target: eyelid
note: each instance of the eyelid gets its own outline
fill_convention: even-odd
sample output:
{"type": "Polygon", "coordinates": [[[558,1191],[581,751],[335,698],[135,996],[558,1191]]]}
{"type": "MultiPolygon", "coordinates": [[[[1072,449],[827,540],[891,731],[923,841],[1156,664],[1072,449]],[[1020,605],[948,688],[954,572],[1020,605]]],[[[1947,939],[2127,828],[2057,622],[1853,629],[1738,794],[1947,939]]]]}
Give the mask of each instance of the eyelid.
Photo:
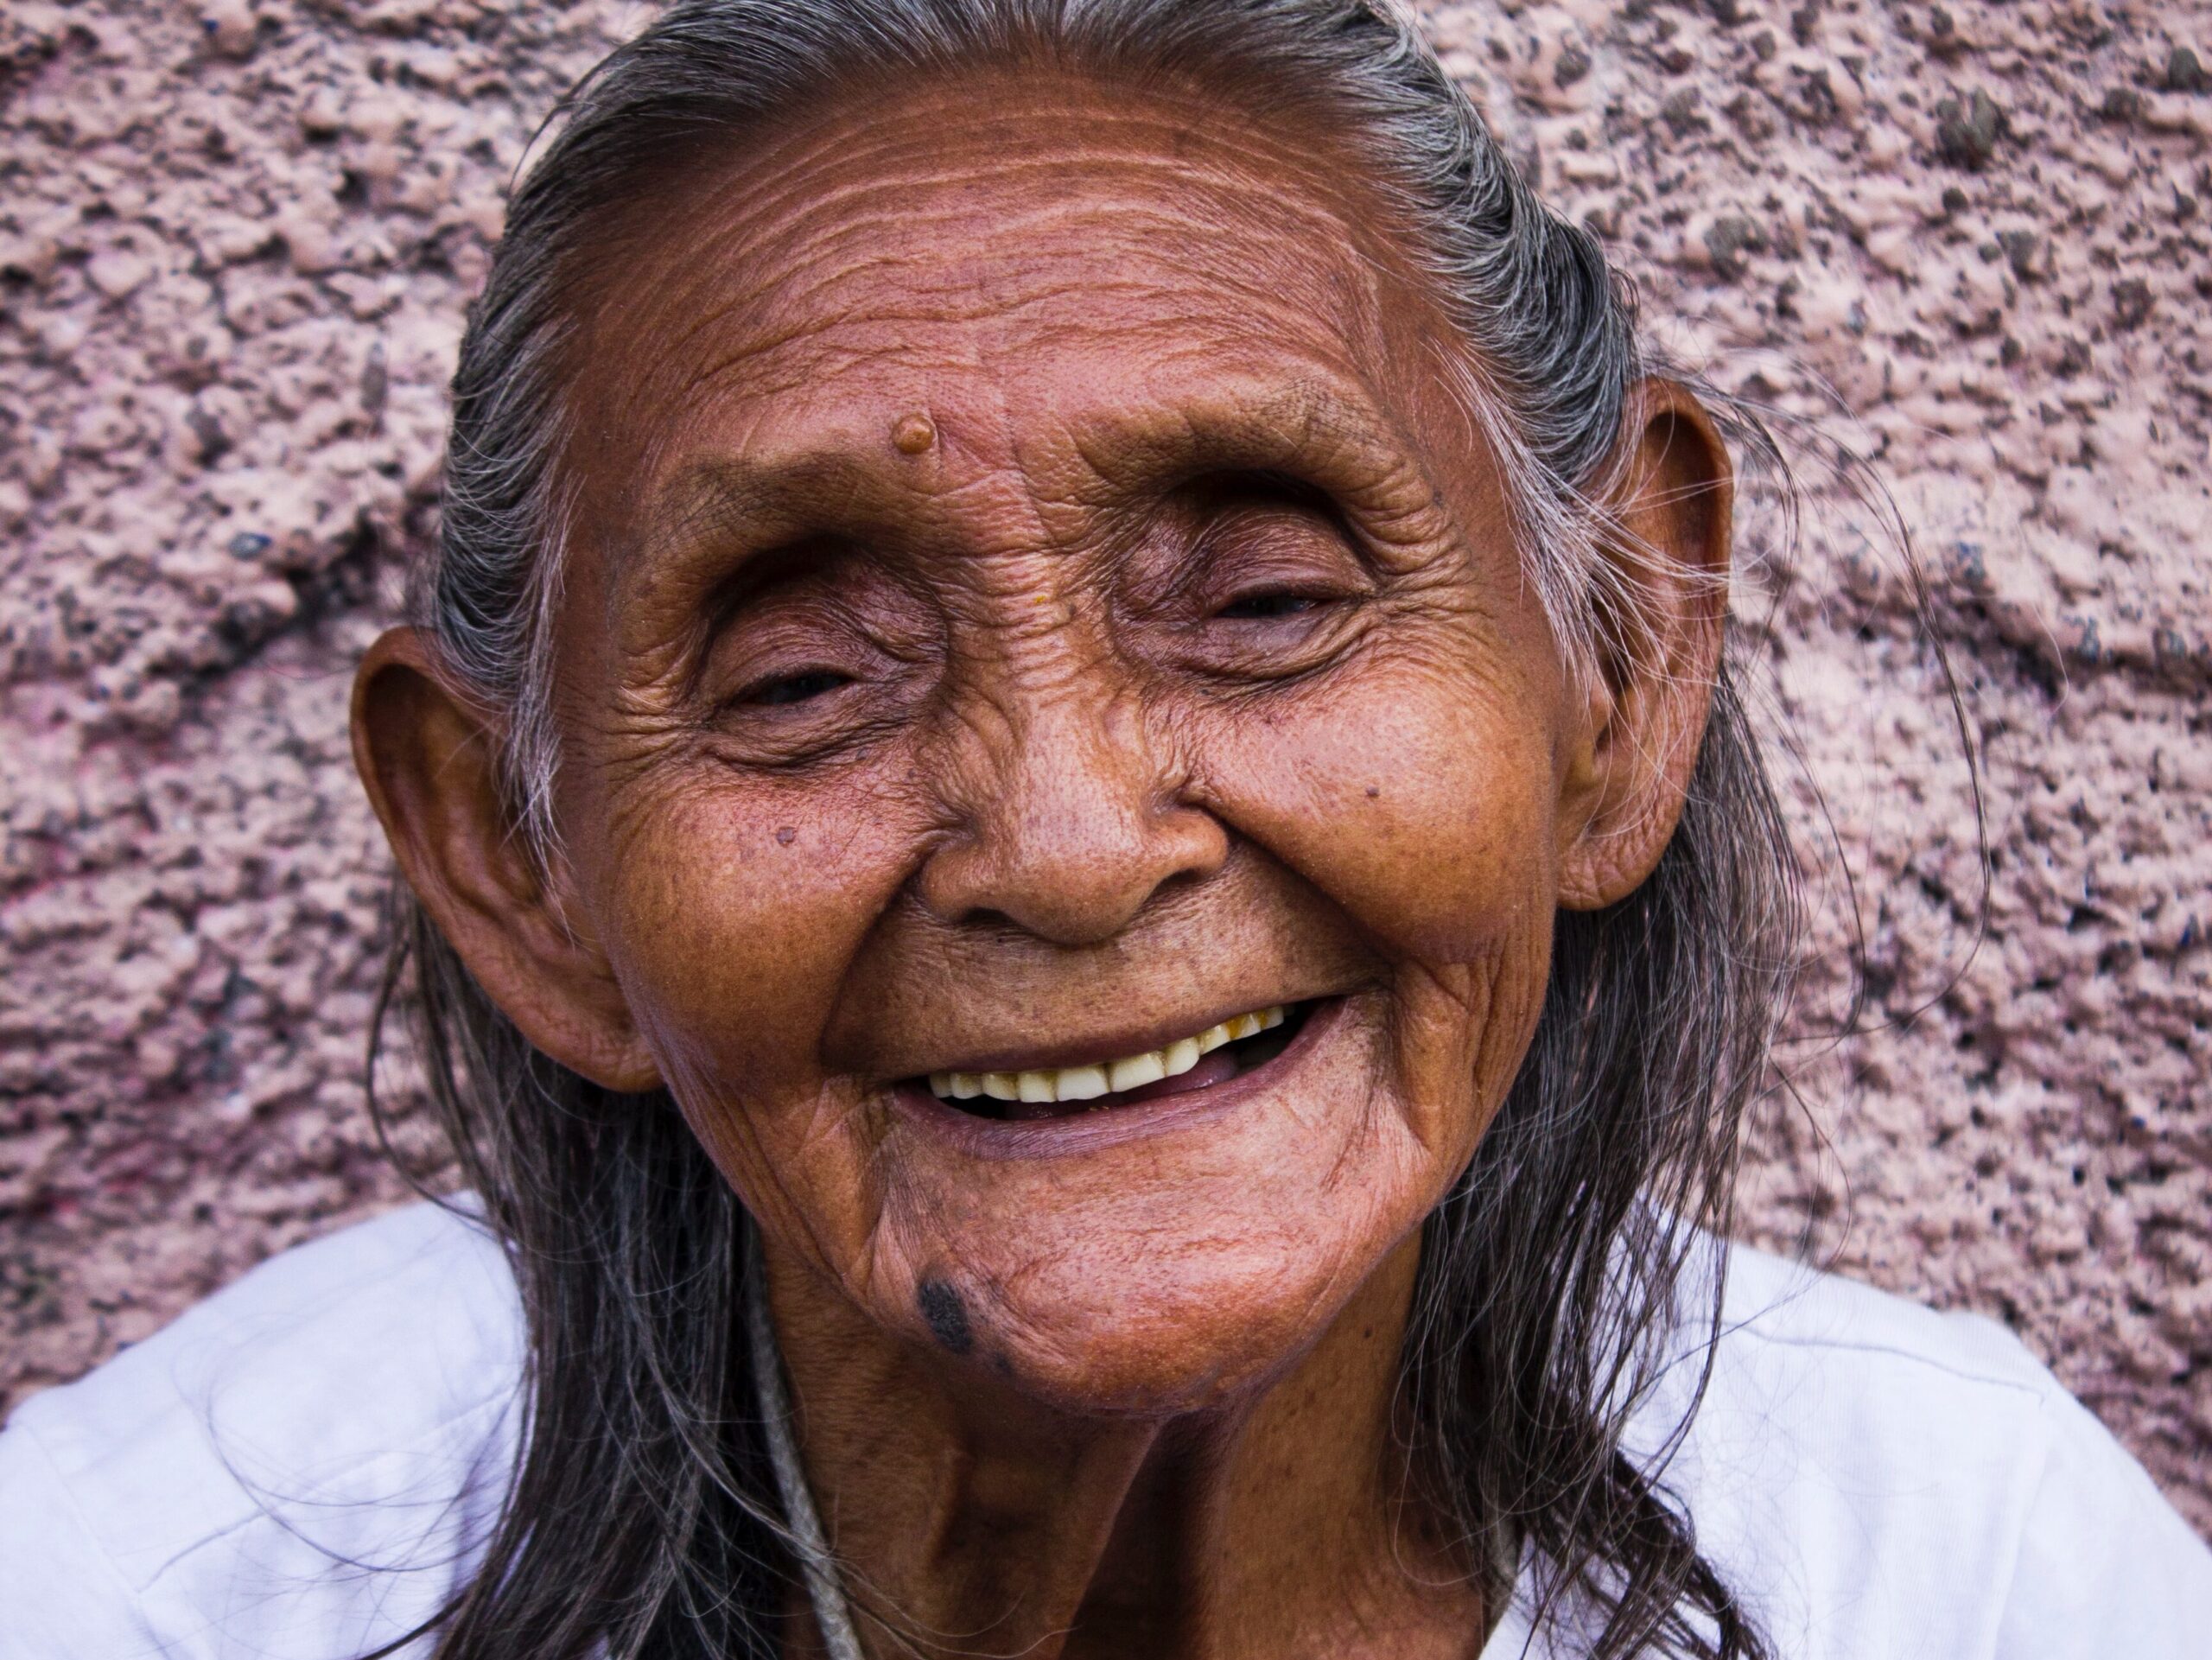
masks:
{"type": "Polygon", "coordinates": [[[1345,573],[1321,578],[1306,572],[1303,580],[1244,582],[1216,589],[1165,637],[1164,650],[1184,671],[1228,690],[1300,680],[1340,663],[1369,633],[1375,587],[1345,573]],[[1310,608],[1279,617],[1224,619],[1218,614],[1232,604],[1281,593],[1319,601],[1310,608]]]}
{"type": "MultiPolygon", "coordinates": [[[[829,660],[808,659],[779,665],[748,677],[719,701],[722,710],[758,705],[760,693],[786,683],[822,675],[835,677],[847,684],[857,684],[861,677],[847,665],[829,660]]],[[[817,696],[826,696],[840,688],[834,688],[817,696]]]]}
{"type": "Polygon", "coordinates": [[[1182,671],[1224,693],[1298,682],[1328,672],[1358,650],[1368,636],[1365,607],[1329,607],[1269,626],[1268,620],[1254,620],[1245,630],[1212,629],[1185,637],[1171,650],[1182,671]]]}
{"type": "Polygon", "coordinates": [[[794,594],[766,595],[757,609],[742,605],[725,619],[697,658],[696,709],[702,729],[734,766],[771,771],[835,763],[857,755],[899,728],[929,680],[927,671],[938,652],[928,620],[894,605],[880,611],[846,588],[826,589],[808,580],[794,594]],[[847,683],[787,705],[756,702],[766,687],[814,673],[833,674],[847,683]]]}
{"type": "MultiPolygon", "coordinates": [[[[700,652],[699,670],[702,677],[712,673],[723,659],[738,652],[731,637],[742,635],[741,665],[786,655],[810,660],[839,654],[830,648],[828,636],[849,634],[849,626],[819,605],[801,601],[796,607],[804,615],[778,614],[776,609],[747,616],[740,612],[711,620],[700,652]]],[[[754,672],[743,673],[748,682],[758,677],[754,672]]]]}
{"type": "MultiPolygon", "coordinates": [[[[693,666],[694,694],[703,690],[733,632],[792,629],[806,636],[794,655],[823,667],[857,676],[885,660],[905,661],[925,653],[931,628],[927,601],[858,546],[838,537],[809,537],[748,557],[744,568],[731,574],[702,618],[693,666]]],[[[747,658],[774,653],[776,634],[770,633],[766,652],[747,652],[747,658]]]]}
{"type": "Polygon", "coordinates": [[[857,752],[897,725],[901,698],[864,665],[813,658],[795,661],[748,678],[715,700],[712,709],[702,713],[702,725],[740,766],[769,771],[829,763],[857,752]],[[845,682],[787,705],[756,702],[756,695],[769,685],[815,673],[834,674],[845,682]]]}
{"type": "Polygon", "coordinates": [[[801,567],[810,557],[821,557],[830,552],[817,538],[804,538],[747,553],[741,561],[712,585],[699,608],[686,677],[686,694],[694,698],[705,696],[726,639],[744,615],[808,574],[801,567]]]}
{"type": "Polygon", "coordinates": [[[826,672],[863,682],[879,677],[912,658],[836,607],[826,607],[829,615],[817,614],[803,622],[772,620],[741,646],[726,645],[727,629],[702,654],[697,677],[717,707],[729,708],[759,687],[803,675],[826,672]]]}
{"type": "Polygon", "coordinates": [[[1232,545],[1236,529],[1211,524],[1198,539],[1183,590],[1211,608],[1261,592],[1282,591],[1317,597],[1347,597],[1375,592],[1375,578],[1351,531],[1334,515],[1313,514],[1306,519],[1312,531],[1320,532],[1300,549],[1263,545],[1241,550],[1232,545]]]}

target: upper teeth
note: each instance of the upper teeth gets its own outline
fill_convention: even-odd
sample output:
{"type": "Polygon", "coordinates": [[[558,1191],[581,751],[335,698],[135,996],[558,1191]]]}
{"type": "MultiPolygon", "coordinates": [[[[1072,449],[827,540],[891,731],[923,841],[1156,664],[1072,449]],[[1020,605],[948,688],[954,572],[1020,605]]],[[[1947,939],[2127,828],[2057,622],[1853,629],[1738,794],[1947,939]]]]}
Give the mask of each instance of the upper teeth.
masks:
{"type": "Polygon", "coordinates": [[[930,1075],[930,1089],[940,1098],[963,1099],[982,1096],[1004,1101],[1039,1103],[1089,1100],[1108,1093],[1130,1090],[1190,1071],[1203,1055],[1223,1046],[1281,1025],[1287,1014],[1283,1005],[1231,1017],[1194,1036],[1179,1040],[1160,1049],[1100,1064],[1007,1072],[938,1072],[930,1075]]]}

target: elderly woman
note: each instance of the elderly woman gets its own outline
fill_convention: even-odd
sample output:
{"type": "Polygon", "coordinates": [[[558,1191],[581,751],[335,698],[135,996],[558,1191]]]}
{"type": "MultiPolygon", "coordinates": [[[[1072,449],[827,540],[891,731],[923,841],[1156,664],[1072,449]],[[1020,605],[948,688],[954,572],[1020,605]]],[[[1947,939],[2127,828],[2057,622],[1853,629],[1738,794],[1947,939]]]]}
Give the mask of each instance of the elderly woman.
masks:
{"type": "Polygon", "coordinates": [[[1354,0],[686,0],[598,68],[520,190],[457,372],[442,540],[357,681],[356,752],[403,871],[421,1051],[473,1198],[404,1212],[279,1260],[81,1384],[34,1401],[0,1444],[8,1656],[2202,1656],[2212,1628],[2212,1561],[2098,1425],[2006,1336],[1714,1244],[1789,956],[1789,855],[1727,670],[1732,450],[1757,434],[1643,362],[1626,304],[1593,243],[1536,204],[1402,17],[1354,0]]]}

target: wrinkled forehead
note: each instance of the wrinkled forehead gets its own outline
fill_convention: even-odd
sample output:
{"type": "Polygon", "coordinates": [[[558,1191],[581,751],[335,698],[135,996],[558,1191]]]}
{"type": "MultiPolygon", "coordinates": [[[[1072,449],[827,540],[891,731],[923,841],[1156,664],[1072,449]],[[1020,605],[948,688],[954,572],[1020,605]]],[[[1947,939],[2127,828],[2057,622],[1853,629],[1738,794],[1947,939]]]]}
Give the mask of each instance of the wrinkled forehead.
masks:
{"type": "Polygon", "coordinates": [[[902,417],[925,412],[949,447],[976,466],[1022,468],[1045,494],[1109,487],[1116,465],[1156,465],[1179,446],[1200,462],[1278,466],[1285,445],[1403,448],[1420,423],[1417,391],[1445,326],[1421,293],[1376,187],[1327,148],[1196,98],[1035,77],[957,81],[824,111],[802,127],[673,177],[624,215],[592,259],[569,378],[573,429],[586,434],[584,489],[632,526],[677,503],[703,467],[761,480],[866,474],[902,417]]]}

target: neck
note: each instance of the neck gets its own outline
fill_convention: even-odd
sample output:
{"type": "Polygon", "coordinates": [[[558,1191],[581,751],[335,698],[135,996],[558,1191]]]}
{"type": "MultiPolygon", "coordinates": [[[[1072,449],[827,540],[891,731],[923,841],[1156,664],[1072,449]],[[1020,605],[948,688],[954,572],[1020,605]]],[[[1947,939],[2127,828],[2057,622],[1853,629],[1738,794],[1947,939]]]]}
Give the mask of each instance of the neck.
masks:
{"type": "MultiPolygon", "coordinates": [[[[1419,1249],[1416,1237],[1387,1259],[1313,1346],[1264,1388],[1204,1411],[1158,1419],[1080,1417],[1035,1402],[995,1378],[886,1336],[804,1272],[769,1257],[770,1296],[809,1481],[870,1652],[1220,1660],[1313,1653],[1425,1660],[1473,1654],[1484,1628],[1478,1592],[1409,1489],[1391,1411],[1419,1249]]],[[[818,1652],[811,1619],[798,1619],[792,1652],[818,1652]]]]}

